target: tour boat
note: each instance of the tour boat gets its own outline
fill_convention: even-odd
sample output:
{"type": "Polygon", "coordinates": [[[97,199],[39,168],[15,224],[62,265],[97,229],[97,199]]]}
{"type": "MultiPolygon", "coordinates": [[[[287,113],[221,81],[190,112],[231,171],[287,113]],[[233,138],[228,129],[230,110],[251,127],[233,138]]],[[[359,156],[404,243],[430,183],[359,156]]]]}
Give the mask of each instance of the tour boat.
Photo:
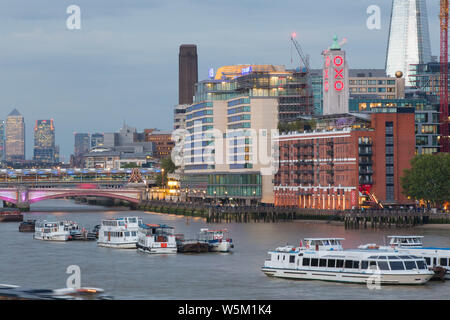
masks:
{"type": "Polygon", "coordinates": [[[39,221],[35,223],[35,229],[34,238],[39,240],[58,241],[67,241],[71,239],[71,232],[78,229],[78,225],[72,221],[68,221],[50,222],[45,220],[43,221],[39,221]]]}
{"type": "Polygon", "coordinates": [[[401,236],[398,235],[394,236],[387,236],[390,240],[388,246],[378,246],[375,244],[368,244],[359,246],[358,248],[395,251],[404,254],[411,254],[425,258],[426,264],[438,274],[444,271],[440,277],[447,279],[450,279],[450,248],[432,247],[424,247],[422,242],[423,236],[401,236]]]}
{"type": "Polygon", "coordinates": [[[99,236],[97,242],[98,246],[105,247],[117,248],[130,249],[136,249],[137,235],[140,223],[142,223],[142,219],[137,217],[120,217],[122,218],[110,219],[106,219],[102,221],[99,231],[99,236]]]}
{"type": "Polygon", "coordinates": [[[199,241],[208,243],[209,251],[218,252],[227,252],[231,250],[234,246],[232,242],[232,239],[228,237],[228,229],[214,230],[210,230],[207,228],[201,228],[199,235],[199,241]]]}
{"type": "Polygon", "coordinates": [[[381,250],[377,251],[357,249],[349,250],[316,250],[290,246],[285,246],[269,252],[270,259],[266,260],[262,269],[265,274],[271,277],[311,280],[321,280],[339,282],[373,284],[424,284],[433,277],[434,272],[429,270],[424,259],[414,255],[402,254],[387,250],[381,250]]]}
{"type": "Polygon", "coordinates": [[[148,253],[177,253],[177,245],[176,238],[173,231],[174,228],[166,225],[156,224],[139,224],[137,248],[141,251],[148,253]]]}

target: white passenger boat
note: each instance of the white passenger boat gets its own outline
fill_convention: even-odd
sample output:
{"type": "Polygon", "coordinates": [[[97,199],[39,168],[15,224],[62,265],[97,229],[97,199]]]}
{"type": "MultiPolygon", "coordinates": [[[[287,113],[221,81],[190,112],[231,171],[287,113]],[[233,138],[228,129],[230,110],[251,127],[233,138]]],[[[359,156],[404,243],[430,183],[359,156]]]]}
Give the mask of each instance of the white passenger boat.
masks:
{"type": "Polygon", "coordinates": [[[214,230],[210,230],[207,228],[201,228],[199,235],[199,241],[208,243],[209,251],[218,252],[229,252],[234,246],[230,237],[229,239],[229,233],[227,229],[214,230]]]}
{"type": "Polygon", "coordinates": [[[66,221],[50,222],[45,220],[43,221],[39,221],[35,223],[35,229],[34,238],[39,240],[54,241],[67,241],[71,239],[71,232],[78,229],[78,225],[72,221],[66,221]]]}
{"type": "Polygon", "coordinates": [[[377,284],[424,284],[433,277],[434,273],[428,269],[424,259],[418,256],[402,254],[386,250],[377,251],[357,249],[351,250],[312,250],[299,247],[285,246],[269,252],[270,258],[265,261],[262,271],[267,275],[273,277],[310,280],[321,280],[339,282],[377,284]]]}
{"type": "Polygon", "coordinates": [[[154,224],[139,224],[137,248],[141,251],[148,253],[177,253],[177,247],[176,238],[173,232],[174,228],[166,225],[154,224]]]}
{"type": "Polygon", "coordinates": [[[97,242],[98,246],[105,247],[117,248],[130,249],[135,249],[137,241],[137,235],[139,227],[138,225],[142,223],[142,219],[137,217],[120,217],[122,218],[111,219],[107,219],[102,221],[99,231],[99,236],[97,242]]]}
{"type": "Polygon", "coordinates": [[[424,247],[422,242],[423,236],[401,236],[397,235],[395,236],[387,236],[390,240],[388,246],[378,246],[375,244],[368,244],[360,246],[357,248],[389,250],[398,252],[404,254],[412,254],[424,258],[428,266],[437,272],[441,272],[440,268],[444,268],[445,272],[444,279],[450,279],[450,248],[434,247],[424,247]]]}

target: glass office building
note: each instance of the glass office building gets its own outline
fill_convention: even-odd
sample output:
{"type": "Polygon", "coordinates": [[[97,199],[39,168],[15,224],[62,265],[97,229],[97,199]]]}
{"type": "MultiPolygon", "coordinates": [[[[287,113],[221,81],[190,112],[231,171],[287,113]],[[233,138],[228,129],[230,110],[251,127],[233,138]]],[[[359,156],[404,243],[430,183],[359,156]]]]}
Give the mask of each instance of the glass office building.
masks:
{"type": "Polygon", "coordinates": [[[34,130],[34,151],[33,160],[38,162],[45,163],[55,163],[55,129],[54,124],[52,119],[48,120],[37,120],[34,130]]]}
{"type": "Polygon", "coordinates": [[[426,4],[426,0],[393,0],[392,5],[391,17],[386,59],[386,74],[393,77],[397,71],[401,71],[404,75],[406,80],[406,86],[411,86],[409,77],[411,64],[427,63],[431,61],[431,49],[426,4]]]}

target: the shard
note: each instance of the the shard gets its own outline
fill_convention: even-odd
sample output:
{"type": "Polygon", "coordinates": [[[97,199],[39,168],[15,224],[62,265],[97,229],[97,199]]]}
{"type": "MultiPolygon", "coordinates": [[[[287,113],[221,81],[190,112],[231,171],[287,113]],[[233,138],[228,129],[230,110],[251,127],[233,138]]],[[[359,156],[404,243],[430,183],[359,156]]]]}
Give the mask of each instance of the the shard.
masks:
{"type": "Polygon", "coordinates": [[[394,77],[397,71],[401,71],[405,77],[407,86],[411,86],[409,77],[411,65],[431,62],[431,50],[429,30],[426,4],[426,0],[392,0],[392,7],[389,34],[386,58],[386,75],[394,77]]]}

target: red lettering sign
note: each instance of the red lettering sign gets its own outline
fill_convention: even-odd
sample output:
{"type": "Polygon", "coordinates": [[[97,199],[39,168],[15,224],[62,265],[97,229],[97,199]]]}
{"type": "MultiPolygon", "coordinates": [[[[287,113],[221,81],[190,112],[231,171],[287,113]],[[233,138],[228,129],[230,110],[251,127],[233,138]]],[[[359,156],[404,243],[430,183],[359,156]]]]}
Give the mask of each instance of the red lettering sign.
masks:
{"type": "Polygon", "coordinates": [[[343,70],[344,70],[343,68],[339,69],[335,69],[337,68],[334,69],[336,73],[335,75],[335,79],[337,79],[339,76],[342,80],[344,78],[343,75],[343,70]]]}
{"type": "Polygon", "coordinates": [[[336,91],[342,91],[344,87],[344,83],[340,80],[339,80],[335,82],[334,87],[336,91]]]}
{"type": "Polygon", "coordinates": [[[341,56],[336,56],[333,61],[335,66],[339,67],[340,66],[343,64],[344,60],[341,56]]]}

